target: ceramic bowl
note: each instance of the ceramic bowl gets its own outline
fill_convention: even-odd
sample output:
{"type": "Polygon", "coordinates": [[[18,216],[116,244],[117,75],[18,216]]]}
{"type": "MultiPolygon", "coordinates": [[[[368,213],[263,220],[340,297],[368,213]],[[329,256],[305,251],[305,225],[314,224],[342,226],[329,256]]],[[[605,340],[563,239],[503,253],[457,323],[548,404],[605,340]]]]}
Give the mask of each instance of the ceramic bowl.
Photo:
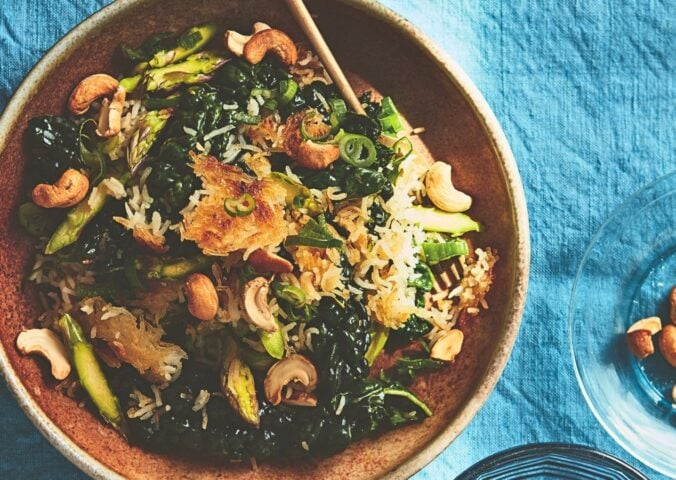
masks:
{"type": "Polygon", "coordinates": [[[355,444],[342,453],[327,459],[295,465],[260,465],[255,472],[246,464],[215,464],[172,458],[133,447],[86,409],[78,408],[75,402],[55,390],[44,363],[34,358],[20,356],[14,345],[18,332],[31,326],[39,311],[35,298],[21,286],[33,253],[30,242],[17,225],[15,211],[22,195],[25,160],[20,142],[28,119],[40,115],[62,113],[71,88],[84,76],[102,71],[117,73],[115,54],[118,43],[138,44],[150,33],[178,29],[212,19],[240,31],[248,31],[253,21],[264,21],[288,32],[293,38],[303,38],[283,2],[276,0],[193,0],[187,9],[185,0],[119,0],[89,18],[55,45],[24,80],[0,119],[0,192],[0,282],[3,286],[0,335],[0,366],[10,388],[29,417],[50,442],[82,470],[96,478],[288,478],[406,478],[424,466],[448,446],[469,423],[494,387],[507,361],[518,330],[526,293],[529,262],[529,241],[526,206],[520,178],[508,143],[488,105],[466,75],[408,22],[375,2],[362,0],[308,2],[324,34],[357,90],[371,89],[391,95],[412,126],[426,126],[423,142],[436,159],[453,162],[455,182],[476,199],[471,213],[489,227],[476,241],[497,248],[500,256],[488,312],[462,325],[466,338],[462,353],[451,367],[417,381],[414,388],[432,407],[436,415],[421,423],[355,444]]]}

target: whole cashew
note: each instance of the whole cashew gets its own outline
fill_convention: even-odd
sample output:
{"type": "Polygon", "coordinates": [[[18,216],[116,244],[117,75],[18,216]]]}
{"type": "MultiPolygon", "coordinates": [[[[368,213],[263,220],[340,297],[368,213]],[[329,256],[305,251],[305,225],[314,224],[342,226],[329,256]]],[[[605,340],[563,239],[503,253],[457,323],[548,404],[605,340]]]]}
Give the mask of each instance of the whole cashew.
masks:
{"type": "Polygon", "coordinates": [[[199,273],[193,273],[186,278],[185,285],[186,294],[188,301],[188,311],[195,317],[204,321],[212,320],[217,315],[219,301],[217,292],[213,283],[206,275],[199,273]]]}
{"type": "Polygon", "coordinates": [[[262,22],[256,22],[253,26],[253,35],[244,35],[232,30],[225,31],[225,44],[230,52],[239,57],[243,55],[244,51],[244,47],[254,34],[272,27],[262,22]]]}
{"type": "Polygon", "coordinates": [[[263,60],[266,54],[270,52],[274,54],[286,65],[292,65],[296,63],[298,56],[297,49],[292,39],[282,31],[275,29],[267,29],[254,34],[244,47],[243,52],[245,59],[252,64],[256,64],[263,60]]]}
{"type": "Polygon", "coordinates": [[[444,162],[436,161],[430,168],[425,177],[425,184],[427,195],[433,204],[438,208],[447,212],[462,212],[468,210],[471,206],[472,202],[472,198],[468,195],[456,189],[452,183],[451,174],[451,166],[444,162]]]}
{"type": "Polygon", "coordinates": [[[119,86],[115,92],[111,102],[107,98],[103,100],[99,116],[98,126],[96,132],[100,137],[112,137],[118,134],[121,129],[121,125],[122,113],[126,96],[126,91],[123,87],[119,86]]]}
{"type": "Polygon", "coordinates": [[[95,100],[101,97],[113,94],[118,89],[119,83],[116,79],[106,74],[94,74],[82,80],[74,89],[68,101],[68,107],[71,113],[75,115],[80,115],[84,114],[95,100]]]}
{"type": "Polygon", "coordinates": [[[672,325],[667,325],[663,329],[659,339],[659,345],[660,351],[665,359],[672,367],[676,367],[676,326],[672,325]]]}
{"type": "Polygon", "coordinates": [[[74,206],[84,199],[89,189],[89,182],[88,178],[77,170],[73,169],[68,169],[62,175],[56,183],[52,185],[46,184],[39,184],[34,187],[31,195],[34,203],[43,208],[64,208],[74,206]]]}
{"type": "Polygon", "coordinates": [[[461,351],[464,335],[462,331],[458,329],[452,329],[447,332],[434,343],[431,350],[430,357],[435,359],[452,362],[461,351]]]}
{"type": "Polygon", "coordinates": [[[47,359],[51,365],[51,374],[57,380],[63,380],[68,377],[71,371],[71,367],[66,349],[60,339],[52,330],[44,329],[33,329],[21,332],[17,337],[16,344],[19,351],[23,354],[37,353],[47,359]]]}

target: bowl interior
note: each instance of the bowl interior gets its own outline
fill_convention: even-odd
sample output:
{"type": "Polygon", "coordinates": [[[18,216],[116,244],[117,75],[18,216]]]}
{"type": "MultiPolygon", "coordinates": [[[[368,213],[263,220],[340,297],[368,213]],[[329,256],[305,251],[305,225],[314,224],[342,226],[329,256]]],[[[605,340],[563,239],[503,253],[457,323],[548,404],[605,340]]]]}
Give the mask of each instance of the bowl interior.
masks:
{"type": "Polygon", "coordinates": [[[20,110],[0,136],[6,140],[0,156],[0,188],[6,200],[0,203],[0,281],[5,289],[0,311],[4,320],[0,338],[7,360],[7,374],[31,396],[20,400],[36,423],[43,411],[47,420],[41,424],[50,439],[64,449],[60,431],[78,447],[67,456],[90,473],[109,476],[111,471],[133,478],[185,478],[198,475],[204,478],[369,478],[387,475],[406,477],[429,461],[463,429],[491,390],[506,361],[518,327],[525,294],[528,254],[525,210],[519,181],[507,146],[500,152],[493,134],[461,85],[445,70],[431,52],[403,31],[396,18],[382,8],[365,2],[308,2],[332,48],[358,91],[372,89],[393,96],[411,125],[427,127],[423,140],[435,158],[453,163],[455,184],[472,195],[476,202],[471,213],[489,228],[474,240],[476,245],[496,247],[501,258],[496,268],[495,287],[488,298],[491,310],[461,325],[466,338],[462,353],[451,367],[419,380],[413,388],[430,404],[436,415],[422,423],[355,444],[344,453],[328,459],[296,465],[261,465],[253,472],[248,464],[198,463],[150,453],[129,445],[95,416],[55,390],[44,362],[19,356],[13,344],[19,331],[32,325],[39,312],[36,300],[22,283],[34,252],[29,239],[18,227],[15,212],[24,195],[22,184],[25,161],[20,141],[28,119],[39,115],[63,113],[65,101],[73,86],[84,76],[99,72],[118,73],[115,51],[120,42],[137,45],[150,33],[180,29],[210,19],[240,31],[248,31],[253,21],[266,21],[299,39],[303,38],[282,3],[274,0],[233,1],[194,0],[187,9],[184,0],[118,1],[67,38],[67,53],[40,67],[6,111],[9,116],[18,105],[20,110]]]}
{"type": "Polygon", "coordinates": [[[572,349],[579,382],[585,396],[596,417],[613,437],[634,456],[656,470],[672,476],[676,475],[676,460],[673,454],[673,446],[676,442],[676,401],[672,400],[671,390],[676,381],[676,371],[658,353],[640,362],[630,353],[624,338],[628,327],[641,318],[658,315],[665,323],[669,320],[668,294],[676,282],[676,230],[672,227],[676,221],[676,172],[643,189],[617,209],[593,239],[580,268],[572,296],[570,313],[572,349]]]}

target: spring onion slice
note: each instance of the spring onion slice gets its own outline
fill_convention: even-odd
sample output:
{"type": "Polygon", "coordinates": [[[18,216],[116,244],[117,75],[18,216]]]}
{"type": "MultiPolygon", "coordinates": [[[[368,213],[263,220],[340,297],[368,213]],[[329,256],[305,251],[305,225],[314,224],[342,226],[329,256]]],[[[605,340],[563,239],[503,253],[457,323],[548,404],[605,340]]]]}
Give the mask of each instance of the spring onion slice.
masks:
{"type": "Polygon", "coordinates": [[[340,157],[346,162],[357,167],[366,168],[375,162],[376,158],[376,149],[372,141],[368,138],[362,135],[354,134],[343,134],[338,141],[340,153],[340,157]]]}
{"type": "Polygon", "coordinates": [[[269,99],[265,101],[265,103],[261,107],[270,111],[275,111],[277,108],[278,102],[274,99],[269,99]]]}
{"type": "Polygon", "coordinates": [[[318,141],[323,141],[331,134],[331,127],[325,124],[320,114],[315,111],[310,111],[302,118],[300,129],[302,135],[305,140],[318,141]]]}
{"type": "Polygon", "coordinates": [[[434,242],[423,242],[422,246],[425,259],[429,264],[436,264],[442,261],[458,256],[467,255],[468,253],[468,246],[466,241],[462,239],[456,239],[445,242],[438,243],[434,242]]]}
{"type": "Polygon", "coordinates": [[[292,285],[277,283],[279,282],[273,282],[273,289],[274,295],[278,298],[286,301],[294,308],[301,308],[306,302],[306,295],[301,289],[292,285]]]}
{"type": "Polygon", "coordinates": [[[245,193],[237,198],[229,198],[225,200],[224,205],[225,212],[234,217],[242,217],[247,216],[253,212],[255,208],[255,199],[249,193],[245,193]]]}
{"type": "Polygon", "coordinates": [[[381,101],[381,113],[379,116],[379,120],[384,133],[395,135],[404,128],[399,117],[399,113],[392,99],[388,96],[383,98],[381,101]]]}
{"type": "Polygon", "coordinates": [[[280,82],[279,87],[279,101],[284,105],[289,103],[294,97],[298,89],[298,84],[292,79],[285,79],[280,82]]]}

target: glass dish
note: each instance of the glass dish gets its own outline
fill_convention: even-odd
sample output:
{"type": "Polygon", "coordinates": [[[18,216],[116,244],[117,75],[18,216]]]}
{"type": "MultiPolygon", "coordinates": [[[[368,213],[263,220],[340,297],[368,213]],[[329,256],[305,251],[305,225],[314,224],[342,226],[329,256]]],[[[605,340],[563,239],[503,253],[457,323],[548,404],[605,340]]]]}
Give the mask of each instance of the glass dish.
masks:
{"type": "Polygon", "coordinates": [[[615,457],[588,447],[567,444],[547,443],[526,445],[503,451],[482,460],[460,475],[456,480],[517,480],[521,479],[538,480],[647,480],[645,476],[633,468],[615,457]]]}
{"type": "MultiPolygon", "coordinates": [[[[632,455],[650,467],[676,479],[676,400],[671,398],[671,390],[676,381],[676,369],[668,365],[658,353],[639,362],[628,350],[624,334],[630,325],[641,318],[658,315],[665,323],[669,321],[668,295],[676,280],[676,171],[645,187],[615,210],[593,238],[579,269],[572,293],[569,312],[570,341],[575,371],[581,390],[594,415],[612,437],[632,455]]],[[[657,351],[657,337],[653,338],[657,351]]]]}

